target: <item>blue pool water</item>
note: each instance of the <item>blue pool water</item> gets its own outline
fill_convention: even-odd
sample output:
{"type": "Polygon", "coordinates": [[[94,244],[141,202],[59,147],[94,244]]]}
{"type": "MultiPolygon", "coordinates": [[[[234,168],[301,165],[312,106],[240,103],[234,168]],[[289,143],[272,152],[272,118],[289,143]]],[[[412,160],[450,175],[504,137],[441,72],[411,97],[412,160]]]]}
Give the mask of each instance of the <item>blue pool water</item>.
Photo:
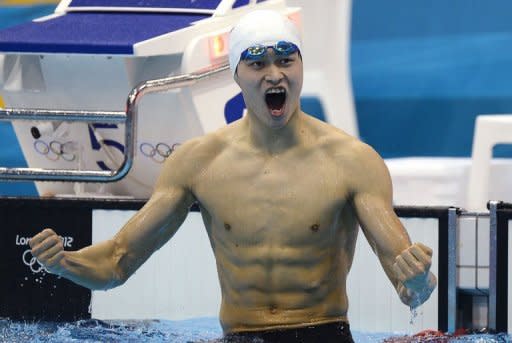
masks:
{"type": "MultiPolygon", "coordinates": [[[[49,343],[82,342],[148,342],[154,343],[167,342],[183,343],[196,342],[207,342],[222,337],[222,332],[217,318],[200,318],[191,320],[175,321],[160,320],[134,321],[108,321],[88,320],[71,323],[41,322],[32,323],[12,321],[5,319],[0,319],[0,342],[4,343],[39,342],[49,343]]],[[[512,337],[503,334],[495,335],[486,335],[482,334],[449,338],[414,338],[386,333],[374,334],[365,333],[354,331],[353,336],[356,343],[391,342],[409,343],[416,342],[473,342],[484,343],[512,342],[512,337]]]]}

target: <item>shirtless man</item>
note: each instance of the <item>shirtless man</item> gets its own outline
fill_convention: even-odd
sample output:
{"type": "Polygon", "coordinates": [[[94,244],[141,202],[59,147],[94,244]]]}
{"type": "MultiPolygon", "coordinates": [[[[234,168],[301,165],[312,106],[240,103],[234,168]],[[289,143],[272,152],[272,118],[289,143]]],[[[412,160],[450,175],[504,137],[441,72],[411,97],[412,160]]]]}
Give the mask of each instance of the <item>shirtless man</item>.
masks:
{"type": "Polygon", "coordinates": [[[77,251],[64,251],[59,237],[50,229],[46,229],[31,239],[32,254],[50,271],[91,289],[107,289],[121,285],[157,250],[173,236],[185,219],[192,204],[198,202],[216,260],[222,293],[220,320],[227,341],[244,341],[248,337],[258,337],[267,342],[305,341],[326,342],[353,342],[348,327],[346,281],[352,262],[359,224],[401,299],[407,305],[415,307],[427,300],[436,285],[436,279],[430,271],[432,250],[419,243],[413,245],[393,210],[390,176],[381,158],[372,148],[347,134],[302,112],[299,101],[303,78],[303,67],[298,30],[291,22],[274,11],[255,11],[243,17],[230,36],[230,62],[235,81],[241,88],[248,112],[242,119],[208,135],[187,142],[168,158],[149,201],[112,239],[77,251]]]}

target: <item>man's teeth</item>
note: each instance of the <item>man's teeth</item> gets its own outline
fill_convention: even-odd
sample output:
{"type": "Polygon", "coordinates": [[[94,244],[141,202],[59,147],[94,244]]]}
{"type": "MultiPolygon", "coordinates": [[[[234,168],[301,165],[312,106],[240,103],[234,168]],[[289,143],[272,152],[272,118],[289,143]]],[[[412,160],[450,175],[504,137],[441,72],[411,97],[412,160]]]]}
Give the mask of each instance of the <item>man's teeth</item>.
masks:
{"type": "Polygon", "coordinates": [[[270,89],[265,93],[270,94],[276,94],[285,93],[285,89],[281,88],[274,88],[270,89]]]}

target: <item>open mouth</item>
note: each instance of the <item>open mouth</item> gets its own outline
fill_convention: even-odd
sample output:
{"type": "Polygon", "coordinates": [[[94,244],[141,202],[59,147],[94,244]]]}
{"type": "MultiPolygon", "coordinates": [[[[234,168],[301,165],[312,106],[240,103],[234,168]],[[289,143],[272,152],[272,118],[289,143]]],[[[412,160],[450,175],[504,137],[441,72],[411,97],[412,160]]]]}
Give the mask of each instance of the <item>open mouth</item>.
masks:
{"type": "Polygon", "coordinates": [[[281,116],[284,112],[284,106],[286,99],[286,89],[282,87],[269,88],[265,93],[265,101],[270,111],[273,116],[281,116]]]}

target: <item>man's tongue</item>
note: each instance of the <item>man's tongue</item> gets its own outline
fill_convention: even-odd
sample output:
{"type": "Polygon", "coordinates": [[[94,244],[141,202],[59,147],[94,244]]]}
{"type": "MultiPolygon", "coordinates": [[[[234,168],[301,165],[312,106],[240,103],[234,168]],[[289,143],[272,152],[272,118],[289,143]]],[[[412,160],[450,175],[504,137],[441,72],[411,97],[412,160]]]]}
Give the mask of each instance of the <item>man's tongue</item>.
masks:
{"type": "Polygon", "coordinates": [[[267,94],[265,98],[268,107],[272,116],[279,116],[283,115],[284,111],[284,107],[286,96],[284,93],[278,93],[276,94],[267,94]]]}
{"type": "Polygon", "coordinates": [[[281,109],[271,109],[271,115],[274,116],[281,116],[284,112],[283,108],[279,108],[281,109]]]}

